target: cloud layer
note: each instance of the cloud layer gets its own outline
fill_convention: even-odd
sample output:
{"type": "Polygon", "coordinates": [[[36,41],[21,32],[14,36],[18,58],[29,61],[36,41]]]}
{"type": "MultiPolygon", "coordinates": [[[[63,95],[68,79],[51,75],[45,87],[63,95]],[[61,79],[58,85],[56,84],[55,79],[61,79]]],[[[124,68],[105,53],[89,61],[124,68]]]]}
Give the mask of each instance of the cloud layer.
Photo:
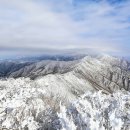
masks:
{"type": "Polygon", "coordinates": [[[130,48],[130,36],[129,38],[130,30],[130,15],[129,11],[130,7],[130,1],[114,0],[109,1],[105,0],[101,0],[97,2],[96,0],[51,0],[18,0],[5,0],[0,2],[0,46],[1,52],[12,53],[17,52],[17,48],[22,54],[26,49],[31,53],[35,51],[47,48],[54,49],[61,49],[84,48],[91,48],[96,49],[99,51],[113,53],[124,54],[128,55],[130,48]]]}

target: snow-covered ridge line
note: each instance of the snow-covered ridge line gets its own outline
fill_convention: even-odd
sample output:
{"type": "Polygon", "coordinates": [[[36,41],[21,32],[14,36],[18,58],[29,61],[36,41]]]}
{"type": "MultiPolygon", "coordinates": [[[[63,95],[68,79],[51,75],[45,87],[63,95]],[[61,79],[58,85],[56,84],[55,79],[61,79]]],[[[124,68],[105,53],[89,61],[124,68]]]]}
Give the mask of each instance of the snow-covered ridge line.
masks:
{"type": "Polygon", "coordinates": [[[18,76],[29,77],[34,78],[34,82],[35,82],[40,86],[41,86],[45,88],[52,93],[56,95],[58,94],[62,97],[67,97],[68,102],[69,101],[82,94],[86,91],[89,90],[103,90],[105,94],[106,93],[111,93],[118,90],[122,88],[129,91],[130,89],[130,65],[127,61],[107,55],[103,55],[103,56],[96,57],[88,56],[79,61],[72,61],[66,62],[62,61],[62,62],[58,61],[52,62],[54,61],[43,61],[26,66],[19,70],[15,72],[10,73],[10,77],[20,77],[18,76]],[[55,87],[55,92],[54,90],[55,87]]]}

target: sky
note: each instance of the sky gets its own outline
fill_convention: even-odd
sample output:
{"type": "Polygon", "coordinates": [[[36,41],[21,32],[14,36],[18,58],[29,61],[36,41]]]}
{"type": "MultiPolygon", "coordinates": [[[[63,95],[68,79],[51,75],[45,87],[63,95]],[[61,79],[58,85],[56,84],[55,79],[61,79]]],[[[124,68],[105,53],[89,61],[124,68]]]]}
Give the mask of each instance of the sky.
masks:
{"type": "Polygon", "coordinates": [[[108,53],[113,54],[130,56],[130,0],[0,0],[0,57],[3,58],[8,57],[25,55],[42,53],[46,50],[55,50],[80,49],[90,49],[104,53],[108,53]]]}

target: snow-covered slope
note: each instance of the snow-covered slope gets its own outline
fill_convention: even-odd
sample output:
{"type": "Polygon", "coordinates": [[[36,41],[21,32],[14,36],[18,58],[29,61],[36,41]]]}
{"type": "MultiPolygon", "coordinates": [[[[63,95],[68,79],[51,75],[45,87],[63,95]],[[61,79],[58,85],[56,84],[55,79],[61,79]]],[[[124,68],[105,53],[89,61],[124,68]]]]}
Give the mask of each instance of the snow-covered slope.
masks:
{"type": "Polygon", "coordinates": [[[67,107],[67,109],[63,106],[60,107],[60,112],[58,113],[59,119],[61,123],[62,130],[130,130],[130,93],[125,91],[118,91],[114,93],[111,95],[105,95],[100,91],[97,93],[98,92],[94,93],[88,92],[80,97],[79,99],[71,103],[69,107],[67,107]]]}
{"type": "Polygon", "coordinates": [[[87,56],[81,60],[71,61],[43,61],[32,63],[28,65],[26,65],[21,68],[17,70],[12,71],[6,76],[9,77],[15,78],[22,77],[29,77],[35,81],[38,85],[44,88],[48,91],[49,91],[55,95],[59,94],[62,97],[66,97],[66,100],[70,101],[70,100],[74,99],[81,94],[88,90],[103,90],[104,93],[112,93],[112,92],[117,90],[123,88],[129,91],[130,89],[130,79],[129,81],[130,75],[130,65],[127,61],[107,55],[103,55],[101,56],[94,57],[90,56],[87,56]]]}
{"type": "Polygon", "coordinates": [[[0,84],[0,129],[4,129],[4,128],[8,130],[12,129],[15,130],[28,130],[26,129],[33,130],[37,130],[38,127],[39,129],[39,124],[43,125],[45,128],[46,123],[49,122],[49,118],[51,121],[51,113],[53,117],[53,115],[52,110],[54,106],[53,100],[50,94],[51,93],[48,93],[42,88],[36,85],[34,82],[27,78],[26,79],[22,78],[18,79],[10,79],[2,81],[1,79],[0,84]],[[44,117],[44,119],[41,123],[41,121],[44,117]]]}
{"type": "Polygon", "coordinates": [[[130,130],[129,126],[130,118],[129,119],[130,110],[129,106],[130,100],[130,95],[128,91],[130,91],[130,79],[129,63],[125,60],[113,57],[106,55],[96,57],[88,56],[78,61],[46,61],[36,62],[19,69],[19,70],[10,73],[10,77],[20,77],[14,80],[14,78],[0,79],[0,129],[4,128],[18,130],[27,130],[25,129],[33,130],[37,130],[38,128],[42,130],[53,130],[57,129],[68,130],[98,130],[102,129],[103,130],[107,127],[108,130],[121,130],[122,127],[125,130],[130,130]],[[60,102],[68,107],[64,107],[60,106],[60,102]],[[96,91],[101,89],[104,94],[103,94],[96,91]],[[24,78],[19,76],[23,76],[27,78],[24,78]],[[28,78],[26,77],[34,78],[32,79],[28,78]],[[69,105],[71,101],[72,105],[69,105]],[[91,125],[95,123],[95,126],[91,125]]]}
{"type": "Polygon", "coordinates": [[[105,55],[105,56],[98,57],[96,58],[90,57],[86,57],[81,61],[75,65],[75,67],[70,71],[63,74],[52,74],[42,77],[36,79],[37,84],[41,86],[46,86],[47,89],[53,93],[53,92],[55,88],[55,93],[60,93],[63,97],[62,90],[64,91],[64,96],[66,95],[65,92],[66,93],[72,96],[67,96],[68,100],[72,97],[73,98],[83,93],[88,90],[103,90],[104,93],[111,93],[120,89],[123,88],[129,91],[130,87],[130,79],[129,81],[130,73],[129,68],[127,62],[120,59],[105,55]],[[58,90],[59,92],[56,91],[58,90]]]}
{"type": "Polygon", "coordinates": [[[6,77],[7,77],[14,72],[20,70],[18,69],[24,68],[24,67],[29,65],[33,63],[29,62],[22,63],[24,62],[19,62],[5,61],[1,61],[0,64],[0,76],[1,78],[6,77]]]}
{"type": "Polygon", "coordinates": [[[13,72],[7,77],[12,77],[16,78],[21,77],[31,77],[29,78],[34,79],[39,76],[44,76],[50,74],[60,73],[64,73],[72,70],[73,67],[74,69],[75,64],[79,62],[77,60],[73,61],[51,61],[45,60],[47,61],[42,61],[34,63],[31,64],[19,69],[19,70],[13,72]]]}
{"type": "Polygon", "coordinates": [[[127,90],[129,90],[130,88],[130,79],[129,81],[130,76],[130,72],[129,67],[130,67],[128,62],[122,59],[120,59],[106,55],[102,56],[97,58],[87,57],[82,60],[83,61],[79,63],[77,68],[75,69],[75,73],[77,72],[78,74],[90,82],[94,84],[93,86],[97,85],[96,86],[96,89],[103,89],[107,91],[108,92],[113,92],[113,91],[118,89],[125,88],[127,90]]]}
{"type": "MultiPolygon", "coordinates": [[[[66,106],[64,103],[60,103],[61,101],[59,97],[56,98],[48,91],[44,89],[33,81],[29,80],[31,79],[20,78],[18,79],[9,79],[5,81],[0,81],[0,129],[4,129],[10,130],[8,129],[19,130],[107,130],[130,130],[130,94],[127,90],[118,91],[112,94],[107,95],[102,93],[101,91],[92,93],[94,92],[87,91],[84,95],[80,95],[77,99],[66,106]]],[[[61,91],[63,95],[64,90],[61,91]]]]}

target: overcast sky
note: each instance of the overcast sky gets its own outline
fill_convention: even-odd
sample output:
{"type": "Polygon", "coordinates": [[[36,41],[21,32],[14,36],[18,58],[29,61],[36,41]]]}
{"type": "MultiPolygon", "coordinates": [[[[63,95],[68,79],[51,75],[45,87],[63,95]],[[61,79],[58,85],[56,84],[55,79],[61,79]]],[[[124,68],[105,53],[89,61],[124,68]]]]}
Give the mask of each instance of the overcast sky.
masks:
{"type": "Polygon", "coordinates": [[[0,0],[0,57],[16,56],[29,53],[35,53],[44,51],[46,49],[61,49],[85,48],[89,48],[106,53],[115,53],[121,55],[129,55],[130,49],[130,0],[0,0]]]}

